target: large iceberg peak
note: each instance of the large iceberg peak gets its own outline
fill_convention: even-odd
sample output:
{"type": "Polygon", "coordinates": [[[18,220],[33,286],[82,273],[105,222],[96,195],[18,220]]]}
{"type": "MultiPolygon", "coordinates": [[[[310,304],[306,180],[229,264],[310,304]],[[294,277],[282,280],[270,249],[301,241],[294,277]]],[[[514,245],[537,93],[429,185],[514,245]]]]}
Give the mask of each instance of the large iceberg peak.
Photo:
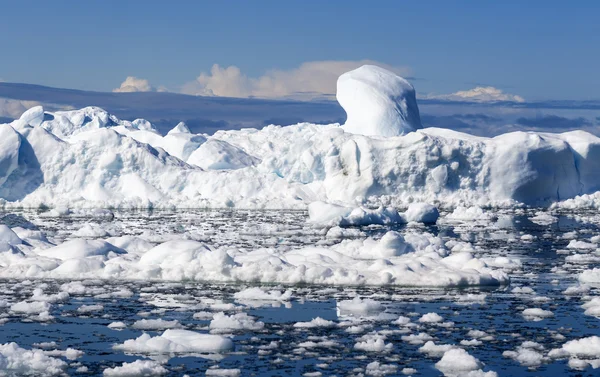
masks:
{"type": "Polygon", "coordinates": [[[343,74],[338,78],[336,98],[347,114],[347,120],[343,127],[346,132],[371,136],[382,136],[387,137],[403,135],[422,127],[414,88],[408,81],[385,69],[372,65],[364,65],[356,69],[343,74]]]}

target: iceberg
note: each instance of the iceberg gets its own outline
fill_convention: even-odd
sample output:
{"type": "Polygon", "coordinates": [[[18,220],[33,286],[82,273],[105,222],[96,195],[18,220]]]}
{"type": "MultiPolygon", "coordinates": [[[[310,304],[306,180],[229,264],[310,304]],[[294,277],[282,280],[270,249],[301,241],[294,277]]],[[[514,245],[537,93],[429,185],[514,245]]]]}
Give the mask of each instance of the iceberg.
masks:
{"type": "Polygon", "coordinates": [[[307,123],[285,126],[270,125],[260,129],[246,129],[195,135],[181,122],[166,135],[159,134],[150,123],[142,119],[131,121],[122,120],[97,107],[87,107],[79,110],[48,112],[40,107],[31,108],[18,120],[0,126],[0,207],[101,208],[214,208],[231,207],[255,209],[307,209],[311,203],[322,202],[330,205],[336,216],[345,216],[348,208],[408,208],[411,203],[426,203],[431,206],[406,212],[407,221],[435,222],[435,208],[464,206],[546,205],[567,200],[567,206],[593,205],[596,192],[600,190],[600,139],[584,131],[575,131],[557,134],[528,132],[514,132],[491,138],[478,137],[445,129],[421,127],[414,89],[407,81],[378,67],[365,66],[341,76],[338,83],[338,100],[349,116],[345,124],[320,125],[307,123]]]}

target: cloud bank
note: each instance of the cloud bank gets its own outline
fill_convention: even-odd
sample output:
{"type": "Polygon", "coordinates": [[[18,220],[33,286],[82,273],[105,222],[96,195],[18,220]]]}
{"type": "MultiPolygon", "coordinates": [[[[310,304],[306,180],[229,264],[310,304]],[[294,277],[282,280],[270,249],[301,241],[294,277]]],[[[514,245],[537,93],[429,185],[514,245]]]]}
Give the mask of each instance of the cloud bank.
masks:
{"type": "Polygon", "coordinates": [[[439,99],[453,101],[484,102],[497,102],[504,101],[521,103],[526,102],[524,98],[518,95],[505,93],[500,89],[490,86],[485,87],[479,86],[472,89],[464,91],[459,91],[450,94],[434,95],[429,95],[424,98],[431,99],[439,99]]]}
{"type": "Polygon", "coordinates": [[[121,84],[119,88],[113,89],[113,92],[151,92],[155,91],[155,88],[151,86],[149,81],[145,79],[138,78],[133,76],[128,76],[121,84]]]}
{"type": "Polygon", "coordinates": [[[247,98],[284,98],[306,100],[321,98],[330,98],[335,95],[337,79],[341,74],[359,67],[365,64],[374,64],[392,71],[402,76],[410,75],[410,70],[406,67],[395,67],[369,60],[359,61],[316,61],[303,63],[299,67],[288,70],[273,69],[258,77],[250,77],[245,74],[236,66],[222,67],[215,63],[208,74],[203,72],[193,81],[183,85],[181,92],[185,94],[211,96],[247,98]]]}

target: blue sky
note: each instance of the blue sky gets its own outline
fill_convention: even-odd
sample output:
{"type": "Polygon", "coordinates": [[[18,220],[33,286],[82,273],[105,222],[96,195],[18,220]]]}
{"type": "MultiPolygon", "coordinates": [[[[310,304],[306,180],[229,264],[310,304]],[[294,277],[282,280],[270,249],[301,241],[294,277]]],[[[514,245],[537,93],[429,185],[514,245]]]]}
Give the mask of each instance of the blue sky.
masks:
{"type": "Polygon", "coordinates": [[[244,77],[257,78],[272,70],[287,72],[306,62],[371,60],[399,68],[400,73],[411,77],[419,93],[450,93],[483,85],[490,85],[532,100],[557,99],[599,99],[600,21],[600,2],[592,1],[565,2],[561,1],[428,1],[411,3],[402,1],[255,1],[179,1],[64,1],[54,2],[30,1],[4,2],[0,27],[0,44],[2,51],[0,78],[10,82],[21,82],[89,90],[109,91],[117,87],[128,76],[144,78],[155,88],[163,86],[174,92],[203,73],[209,73],[214,63],[222,67],[236,66],[244,77]]]}

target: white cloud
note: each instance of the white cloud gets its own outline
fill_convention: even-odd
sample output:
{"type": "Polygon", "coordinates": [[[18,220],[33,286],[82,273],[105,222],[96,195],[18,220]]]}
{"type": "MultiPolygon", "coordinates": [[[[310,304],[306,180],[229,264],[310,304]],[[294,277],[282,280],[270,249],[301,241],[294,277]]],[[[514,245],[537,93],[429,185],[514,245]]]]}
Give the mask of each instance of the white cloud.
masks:
{"type": "Polygon", "coordinates": [[[119,88],[114,89],[113,92],[151,92],[156,90],[153,88],[148,80],[139,78],[132,76],[128,76],[121,84],[119,88]]]}
{"type": "Polygon", "coordinates": [[[438,95],[429,95],[424,98],[437,99],[441,99],[453,101],[491,102],[504,101],[517,102],[521,103],[526,101],[524,98],[518,95],[505,93],[500,89],[490,86],[486,87],[476,87],[472,89],[464,91],[459,91],[454,93],[438,95]]]}
{"type": "Polygon", "coordinates": [[[368,60],[360,61],[316,61],[303,63],[299,67],[289,70],[272,69],[259,77],[247,77],[237,66],[222,67],[216,64],[212,67],[210,73],[202,73],[195,80],[184,85],[181,91],[186,94],[246,98],[250,97],[269,98],[290,98],[307,100],[316,98],[327,97],[335,95],[337,79],[341,74],[366,64],[375,64],[401,75],[410,75],[410,70],[405,67],[394,67],[384,64],[368,60]]]}

